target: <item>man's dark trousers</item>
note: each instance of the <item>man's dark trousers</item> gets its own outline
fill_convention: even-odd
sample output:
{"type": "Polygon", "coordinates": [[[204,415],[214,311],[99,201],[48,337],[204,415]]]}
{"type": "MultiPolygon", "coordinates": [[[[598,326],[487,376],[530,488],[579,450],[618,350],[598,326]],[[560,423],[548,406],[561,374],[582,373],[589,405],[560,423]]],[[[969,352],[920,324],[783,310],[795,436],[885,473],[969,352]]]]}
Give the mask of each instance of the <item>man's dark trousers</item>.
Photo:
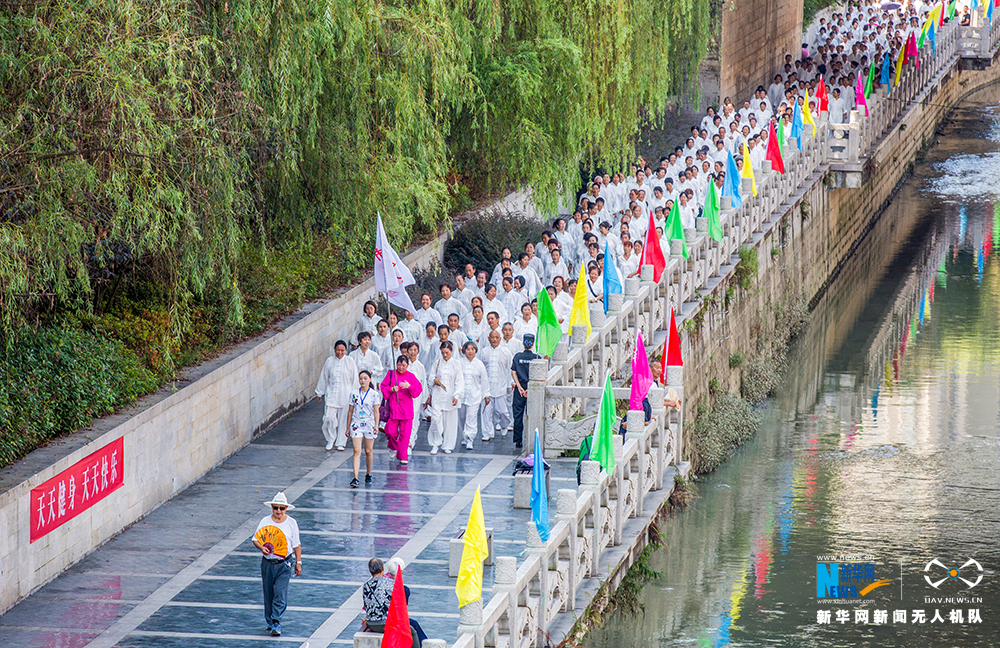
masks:
{"type": "Polygon", "coordinates": [[[526,408],[527,398],[520,395],[519,391],[515,388],[512,405],[513,407],[513,417],[514,421],[513,428],[513,440],[516,445],[522,445],[524,417],[526,408]]]}

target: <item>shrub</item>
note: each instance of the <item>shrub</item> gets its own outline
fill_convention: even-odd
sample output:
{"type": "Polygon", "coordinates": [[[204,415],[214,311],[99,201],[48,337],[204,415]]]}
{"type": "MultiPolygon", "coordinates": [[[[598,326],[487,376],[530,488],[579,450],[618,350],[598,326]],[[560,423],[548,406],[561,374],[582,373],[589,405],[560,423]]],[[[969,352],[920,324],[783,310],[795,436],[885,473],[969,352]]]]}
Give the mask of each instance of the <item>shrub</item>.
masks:
{"type": "Polygon", "coordinates": [[[539,241],[546,224],[523,213],[495,209],[480,214],[471,219],[455,231],[454,237],[445,246],[445,259],[449,265],[447,269],[453,273],[463,268],[468,263],[472,263],[477,270],[485,269],[490,274],[501,257],[503,247],[511,247],[512,258],[516,259],[527,241],[535,242],[539,241]]]}
{"type": "Polygon", "coordinates": [[[748,402],[726,390],[717,394],[714,405],[711,411],[700,410],[695,425],[694,433],[695,455],[695,468],[697,473],[706,473],[715,469],[731,455],[733,450],[753,436],[760,421],[760,416],[748,402]]]}
{"type": "Polygon", "coordinates": [[[103,339],[79,330],[54,328],[21,334],[16,344],[9,345],[0,368],[0,464],[10,463],[53,438],[87,425],[95,418],[128,404],[157,387],[157,379],[135,354],[117,340],[103,339]]]}

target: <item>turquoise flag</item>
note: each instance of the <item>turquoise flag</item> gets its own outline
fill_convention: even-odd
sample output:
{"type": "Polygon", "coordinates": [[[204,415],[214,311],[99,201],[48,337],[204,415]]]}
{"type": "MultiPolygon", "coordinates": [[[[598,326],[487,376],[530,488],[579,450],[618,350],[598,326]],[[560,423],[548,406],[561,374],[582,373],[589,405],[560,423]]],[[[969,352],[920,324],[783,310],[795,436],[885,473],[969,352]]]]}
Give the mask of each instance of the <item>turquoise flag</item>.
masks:
{"type": "Polygon", "coordinates": [[[623,285],[614,261],[614,258],[610,251],[609,244],[606,242],[604,261],[603,288],[603,302],[604,312],[607,313],[609,301],[609,294],[623,294],[623,285]]]}
{"type": "Polygon", "coordinates": [[[547,542],[550,536],[547,492],[545,478],[545,464],[540,435],[537,428],[535,430],[534,459],[532,473],[531,502],[532,519],[542,541],[547,542]]]}

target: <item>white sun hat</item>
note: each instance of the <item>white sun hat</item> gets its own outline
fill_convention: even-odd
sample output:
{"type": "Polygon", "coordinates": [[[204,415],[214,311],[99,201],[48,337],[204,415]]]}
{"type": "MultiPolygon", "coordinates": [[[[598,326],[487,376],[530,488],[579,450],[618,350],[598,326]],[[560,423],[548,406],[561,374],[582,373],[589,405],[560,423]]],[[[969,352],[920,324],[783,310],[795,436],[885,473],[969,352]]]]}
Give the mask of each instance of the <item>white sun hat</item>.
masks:
{"type": "Polygon", "coordinates": [[[288,503],[286,496],[284,492],[278,492],[271,501],[264,502],[265,505],[271,505],[286,506],[288,510],[292,510],[296,507],[288,503]]]}

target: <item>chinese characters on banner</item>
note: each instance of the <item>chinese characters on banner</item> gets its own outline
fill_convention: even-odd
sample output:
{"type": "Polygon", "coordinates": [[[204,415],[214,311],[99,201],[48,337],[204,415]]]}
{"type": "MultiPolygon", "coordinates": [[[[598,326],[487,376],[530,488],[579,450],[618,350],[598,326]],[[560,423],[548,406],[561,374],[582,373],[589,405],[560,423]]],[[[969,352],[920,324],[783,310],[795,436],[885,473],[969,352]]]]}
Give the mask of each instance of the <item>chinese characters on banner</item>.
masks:
{"type": "Polygon", "coordinates": [[[34,542],[92,506],[123,485],[123,438],[120,438],[93,453],[31,491],[30,541],[34,542]]]}

